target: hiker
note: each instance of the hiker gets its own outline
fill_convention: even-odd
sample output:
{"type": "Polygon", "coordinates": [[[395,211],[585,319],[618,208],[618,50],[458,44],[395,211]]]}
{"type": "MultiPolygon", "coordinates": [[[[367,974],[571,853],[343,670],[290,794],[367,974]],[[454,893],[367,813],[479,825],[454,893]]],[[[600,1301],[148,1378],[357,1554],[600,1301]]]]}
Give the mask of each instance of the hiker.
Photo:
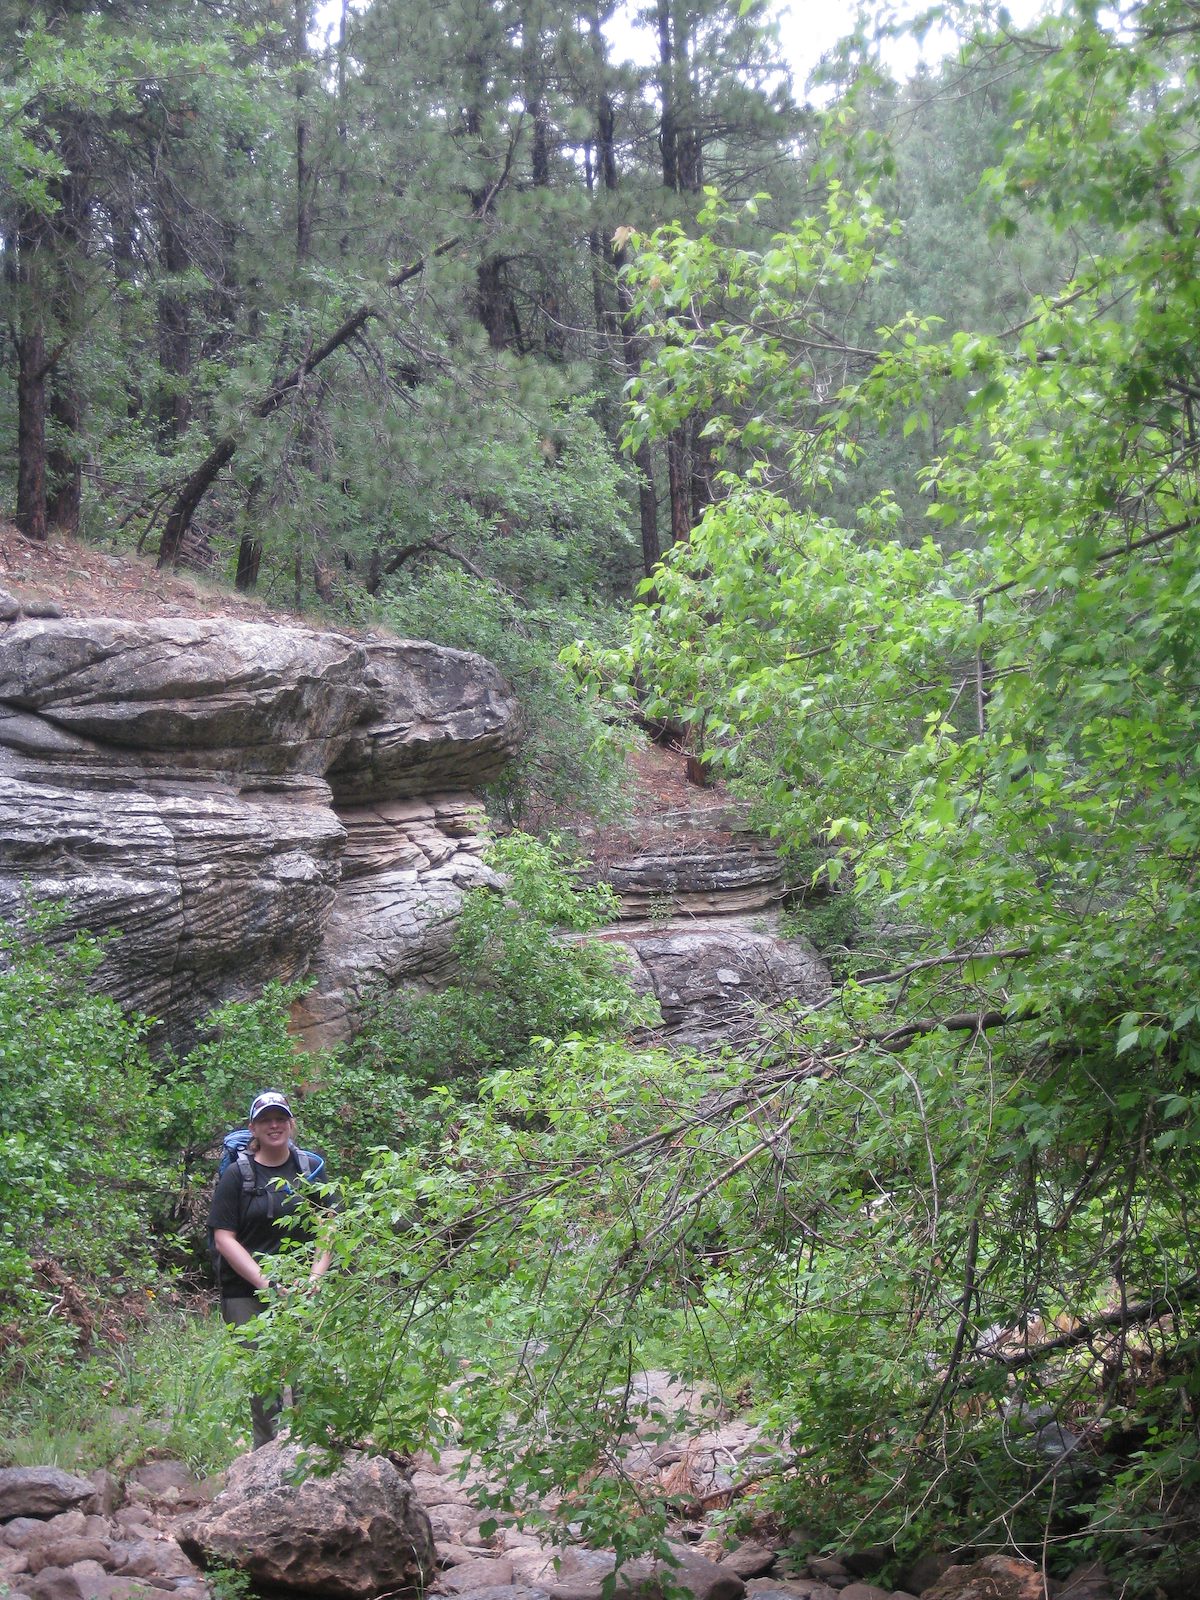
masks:
{"type": "MultiPolygon", "coordinates": [[[[254,1097],[249,1116],[249,1140],[218,1179],[211,1206],[209,1223],[215,1250],[220,1259],[218,1276],[222,1317],[227,1326],[242,1328],[266,1308],[265,1292],[272,1286],[269,1268],[285,1239],[311,1240],[313,1231],[304,1214],[303,1183],[324,1169],[321,1159],[299,1149],[295,1142],[295,1123],[287,1097],[279,1090],[266,1090],[254,1097]]],[[[251,1395],[253,1449],[275,1439],[282,1394],[251,1395]]],[[[330,1264],[330,1252],[321,1249],[316,1255],[308,1275],[312,1286],[324,1275],[330,1264]]]]}

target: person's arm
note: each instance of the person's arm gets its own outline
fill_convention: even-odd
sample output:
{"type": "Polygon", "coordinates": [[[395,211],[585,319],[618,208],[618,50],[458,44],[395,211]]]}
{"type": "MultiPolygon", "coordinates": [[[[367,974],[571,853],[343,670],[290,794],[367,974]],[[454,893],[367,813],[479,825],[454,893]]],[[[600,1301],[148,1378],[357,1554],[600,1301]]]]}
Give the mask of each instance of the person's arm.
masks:
{"type": "Polygon", "coordinates": [[[238,1240],[233,1230],[215,1227],[213,1235],[214,1246],[223,1259],[237,1275],[260,1290],[265,1290],[268,1286],[267,1276],[251,1254],[238,1240]]]}

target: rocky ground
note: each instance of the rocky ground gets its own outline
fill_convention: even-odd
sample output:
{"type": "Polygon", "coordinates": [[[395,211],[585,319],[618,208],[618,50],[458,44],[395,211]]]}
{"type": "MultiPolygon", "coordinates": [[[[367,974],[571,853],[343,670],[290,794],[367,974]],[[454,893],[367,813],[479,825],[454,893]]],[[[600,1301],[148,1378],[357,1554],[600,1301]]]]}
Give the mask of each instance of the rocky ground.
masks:
{"type": "MultiPolygon", "coordinates": [[[[384,1457],[355,1457],[332,1476],[296,1483],[299,1448],[283,1441],[235,1461],[225,1483],[197,1480],[179,1460],[151,1460],[120,1482],[105,1470],[83,1478],[49,1466],[0,1470],[0,1594],[11,1600],[148,1600],[168,1593],[189,1600],[222,1600],[235,1593],[334,1600],[381,1600],[420,1594],[478,1600],[604,1600],[616,1563],[613,1553],[573,1543],[553,1546],[535,1523],[492,1526],[492,1514],[478,1505],[482,1481],[462,1452],[451,1449],[397,1466],[384,1457]]],[[[647,1373],[640,1383],[651,1413],[629,1437],[624,1469],[690,1500],[692,1509],[674,1530],[670,1568],[646,1560],[626,1564],[616,1575],[615,1597],[660,1597],[665,1582],[700,1600],[1118,1600],[1098,1562],[1081,1568],[1064,1582],[1047,1578],[1036,1564],[1013,1554],[930,1553],[909,1567],[901,1589],[875,1582],[885,1557],[878,1549],[823,1555],[805,1547],[802,1534],[761,1533],[743,1540],[725,1540],[719,1523],[740,1475],[751,1475],[769,1447],[747,1420],[699,1412],[700,1431],[662,1441],[662,1416],[703,1406],[703,1398],[682,1391],[663,1373],[647,1373]]]]}

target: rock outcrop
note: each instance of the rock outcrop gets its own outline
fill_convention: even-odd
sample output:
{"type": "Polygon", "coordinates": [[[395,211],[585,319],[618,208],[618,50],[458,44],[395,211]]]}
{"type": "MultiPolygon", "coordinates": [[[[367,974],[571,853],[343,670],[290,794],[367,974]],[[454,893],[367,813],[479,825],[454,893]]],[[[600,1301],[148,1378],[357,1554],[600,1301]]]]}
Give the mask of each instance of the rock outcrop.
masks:
{"type": "Polygon", "coordinates": [[[700,789],[682,780],[685,759],[681,753],[652,748],[638,759],[647,797],[624,829],[580,829],[582,847],[596,859],[591,875],[610,883],[620,899],[620,920],[603,937],[626,948],[633,964],[635,982],[659,1002],[665,1035],[672,1043],[705,1049],[717,1045],[743,1046],[761,1034],[764,1010],[788,1001],[802,1006],[822,1003],[833,989],[828,968],[808,941],[781,934],[779,911],[789,887],[784,863],[773,846],[749,825],[748,808],[716,789],[700,789]],[[660,804],[667,790],[674,803],[660,804]]]}
{"type": "Polygon", "coordinates": [[[360,642],[334,633],[225,619],[140,621],[23,617],[0,628],[0,918],[20,920],[31,900],[63,900],[67,928],[115,933],[98,981],[124,1005],[155,1016],[178,1042],[214,1004],[255,993],[266,980],[313,976],[315,991],[301,1006],[297,1026],[316,1043],[343,1036],[363,985],[382,979],[436,979],[446,962],[450,921],[468,887],[492,880],[480,859],[483,817],[473,791],[500,771],[517,742],[515,704],[493,667],[477,656],[413,641],[360,642]]]}

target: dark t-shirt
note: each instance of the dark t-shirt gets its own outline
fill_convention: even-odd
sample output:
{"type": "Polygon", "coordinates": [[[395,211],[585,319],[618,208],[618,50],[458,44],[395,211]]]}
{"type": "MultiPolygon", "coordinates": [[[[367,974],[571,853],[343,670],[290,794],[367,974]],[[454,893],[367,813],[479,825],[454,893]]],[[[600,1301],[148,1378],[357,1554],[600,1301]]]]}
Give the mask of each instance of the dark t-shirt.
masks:
{"type": "MultiPolygon", "coordinates": [[[[312,1240],[313,1230],[303,1192],[306,1187],[294,1151],[286,1163],[272,1168],[253,1161],[257,1192],[243,1195],[241,1168],[234,1161],[219,1178],[210,1208],[209,1225],[213,1230],[230,1230],[255,1259],[276,1254],[285,1239],[312,1240]]],[[[222,1258],[220,1263],[219,1284],[225,1298],[256,1295],[256,1287],[241,1276],[222,1258]]]]}

